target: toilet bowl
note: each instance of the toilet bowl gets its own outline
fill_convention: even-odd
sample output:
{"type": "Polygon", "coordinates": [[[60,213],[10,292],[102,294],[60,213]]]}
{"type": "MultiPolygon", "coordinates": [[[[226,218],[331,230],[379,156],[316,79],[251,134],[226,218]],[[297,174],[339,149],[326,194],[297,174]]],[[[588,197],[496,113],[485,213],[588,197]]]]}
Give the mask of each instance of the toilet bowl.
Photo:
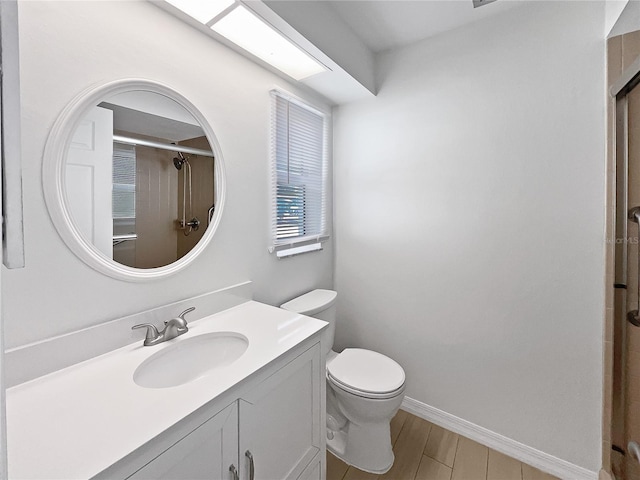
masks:
{"type": "Polygon", "coordinates": [[[328,290],[315,290],[284,304],[280,308],[329,321],[326,350],[327,362],[326,376],[327,382],[327,449],[346,463],[371,473],[384,473],[390,469],[394,460],[390,437],[390,422],[402,403],[405,387],[405,373],[400,365],[385,355],[369,350],[349,347],[339,354],[332,350],[335,328],[335,306],[336,292],[328,290]]]}
{"type": "Polygon", "coordinates": [[[391,359],[374,351],[362,349],[346,349],[341,353],[333,356],[327,365],[327,385],[329,393],[326,403],[335,405],[338,412],[347,420],[346,424],[339,426],[344,422],[336,421],[333,425],[330,417],[335,414],[335,410],[328,407],[327,444],[329,450],[344,461],[361,469],[373,473],[383,473],[389,470],[393,464],[394,457],[390,440],[390,422],[400,407],[404,397],[405,375],[401,366],[391,359]]]}

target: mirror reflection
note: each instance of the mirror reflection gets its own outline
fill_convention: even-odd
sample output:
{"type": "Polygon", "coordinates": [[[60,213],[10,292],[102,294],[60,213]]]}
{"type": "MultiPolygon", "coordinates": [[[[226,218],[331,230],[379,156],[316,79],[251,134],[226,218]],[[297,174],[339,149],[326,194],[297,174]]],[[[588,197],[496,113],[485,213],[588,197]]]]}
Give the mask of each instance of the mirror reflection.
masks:
{"type": "Polygon", "coordinates": [[[184,107],[169,97],[149,91],[131,91],[106,98],[87,113],[75,131],[66,155],[64,171],[66,200],[71,217],[79,232],[104,255],[123,265],[144,269],[166,266],[187,254],[200,240],[211,221],[215,207],[214,158],[211,146],[201,126],[184,107]]]}

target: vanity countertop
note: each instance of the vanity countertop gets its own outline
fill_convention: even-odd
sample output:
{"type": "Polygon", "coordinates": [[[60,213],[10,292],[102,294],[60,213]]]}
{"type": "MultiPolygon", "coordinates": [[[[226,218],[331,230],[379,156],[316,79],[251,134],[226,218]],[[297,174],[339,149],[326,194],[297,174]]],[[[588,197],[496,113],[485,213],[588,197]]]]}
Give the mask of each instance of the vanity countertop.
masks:
{"type": "Polygon", "coordinates": [[[7,390],[7,435],[9,478],[54,479],[90,478],[117,462],[190,414],[236,385],[249,376],[324,328],[325,322],[252,301],[234,307],[190,323],[189,332],[168,342],[145,348],[140,341],[109,353],[19,385],[7,390]],[[175,387],[158,389],[139,387],[133,380],[134,371],[147,358],[164,348],[197,335],[220,331],[237,332],[249,338],[249,346],[243,355],[231,365],[214,371],[189,383],[175,387]]]}

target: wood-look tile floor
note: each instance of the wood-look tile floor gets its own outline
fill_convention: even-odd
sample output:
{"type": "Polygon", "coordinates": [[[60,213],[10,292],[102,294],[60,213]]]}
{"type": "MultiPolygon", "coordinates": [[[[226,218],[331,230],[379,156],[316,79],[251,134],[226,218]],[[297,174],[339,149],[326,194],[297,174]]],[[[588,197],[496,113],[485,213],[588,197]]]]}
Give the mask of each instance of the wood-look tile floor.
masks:
{"type": "Polygon", "coordinates": [[[552,480],[556,478],[457,434],[453,433],[400,409],[391,423],[391,437],[395,458],[394,466],[384,475],[370,474],[348,465],[327,452],[327,480],[552,480]]]}

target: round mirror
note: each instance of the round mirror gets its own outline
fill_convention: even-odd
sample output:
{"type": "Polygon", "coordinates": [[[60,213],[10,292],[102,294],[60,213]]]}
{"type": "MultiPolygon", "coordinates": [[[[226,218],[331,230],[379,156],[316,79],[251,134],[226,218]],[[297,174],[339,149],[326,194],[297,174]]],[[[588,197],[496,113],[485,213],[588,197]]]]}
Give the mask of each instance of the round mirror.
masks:
{"type": "Polygon", "coordinates": [[[98,87],[82,94],[65,109],[53,127],[45,151],[43,170],[43,185],[48,207],[56,228],[68,246],[84,261],[101,272],[122,280],[139,280],[161,278],[180,270],[193,261],[211,239],[220,217],[224,196],[224,173],[221,153],[212,129],[199,111],[184,97],[164,85],[144,80],[123,80],[98,87]]]}

